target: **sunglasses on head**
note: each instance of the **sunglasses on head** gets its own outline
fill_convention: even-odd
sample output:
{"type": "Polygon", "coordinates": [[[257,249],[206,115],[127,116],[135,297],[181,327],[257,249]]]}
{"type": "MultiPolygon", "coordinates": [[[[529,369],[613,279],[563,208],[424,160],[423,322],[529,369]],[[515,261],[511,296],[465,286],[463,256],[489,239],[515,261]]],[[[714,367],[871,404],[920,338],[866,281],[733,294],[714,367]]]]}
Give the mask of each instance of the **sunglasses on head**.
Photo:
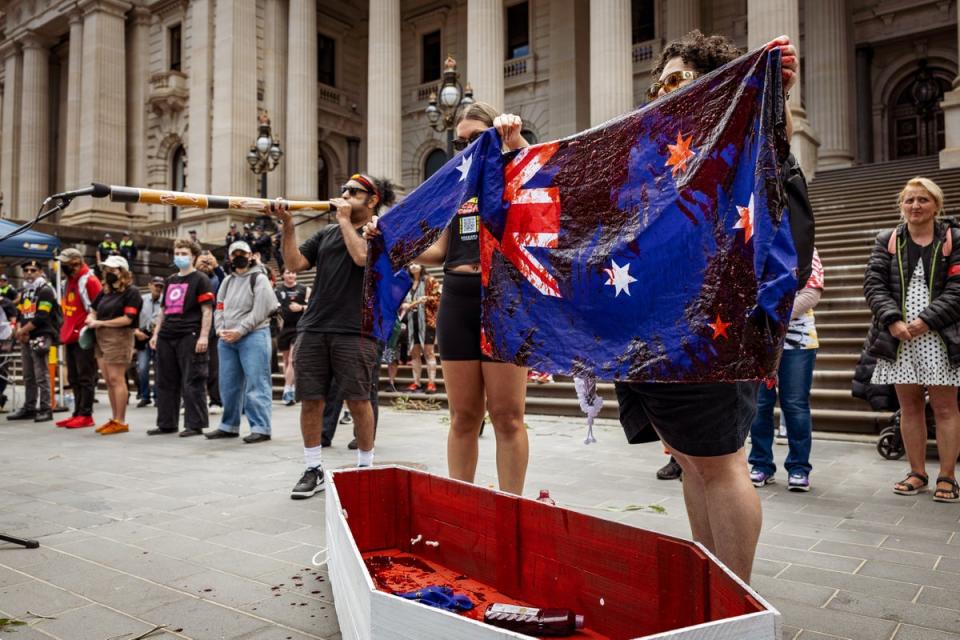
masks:
{"type": "Polygon", "coordinates": [[[462,151],[473,142],[481,135],[482,135],[483,131],[481,130],[473,133],[470,137],[466,139],[457,137],[453,141],[453,148],[457,151],[462,151]]]}
{"type": "Polygon", "coordinates": [[[369,194],[370,192],[365,189],[344,184],[341,188],[341,194],[346,193],[352,197],[356,197],[360,193],[369,194]]]}
{"type": "Polygon", "coordinates": [[[698,72],[687,70],[681,70],[668,74],[666,77],[651,84],[648,90],[648,96],[652,99],[657,97],[662,88],[668,93],[677,89],[683,81],[695,79],[700,75],[698,72]]]}

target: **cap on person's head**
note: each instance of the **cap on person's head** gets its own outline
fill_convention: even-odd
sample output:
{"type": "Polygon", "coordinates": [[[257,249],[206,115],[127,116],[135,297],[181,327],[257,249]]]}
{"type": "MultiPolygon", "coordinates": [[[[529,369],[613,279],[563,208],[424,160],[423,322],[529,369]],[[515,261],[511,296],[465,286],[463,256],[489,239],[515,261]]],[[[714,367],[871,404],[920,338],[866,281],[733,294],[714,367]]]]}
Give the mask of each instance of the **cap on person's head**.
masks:
{"type": "Polygon", "coordinates": [[[35,268],[42,271],[43,269],[43,265],[40,260],[34,259],[30,259],[32,260],[28,260],[21,265],[21,268],[35,268]]]}
{"type": "Polygon", "coordinates": [[[107,267],[122,269],[128,271],[129,271],[129,266],[127,260],[121,256],[115,255],[109,257],[100,264],[107,267]]]}
{"type": "Polygon", "coordinates": [[[192,229],[187,232],[191,235],[195,235],[197,234],[197,230],[193,229],[192,229]]]}
{"type": "Polygon", "coordinates": [[[237,228],[237,224],[235,222],[230,224],[230,228],[233,229],[237,228]]]}
{"type": "Polygon", "coordinates": [[[83,259],[83,254],[78,250],[74,248],[66,248],[59,254],[58,258],[61,263],[70,262],[79,260],[82,261],[83,259]]]}
{"type": "Polygon", "coordinates": [[[124,231],[123,234],[123,236],[131,236],[130,231],[124,231]]]}
{"type": "Polygon", "coordinates": [[[236,241],[231,244],[229,248],[228,254],[232,256],[235,251],[241,251],[249,254],[253,252],[252,251],[250,245],[245,241],[236,241]]]}
{"type": "Polygon", "coordinates": [[[165,284],[165,280],[163,277],[159,276],[154,276],[151,280],[151,284],[154,285],[159,285],[163,286],[165,284]]]}
{"type": "Polygon", "coordinates": [[[104,238],[107,239],[108,239],[112,238],[111,233],[107,232],[104,234],[104,238]]]}
{"type": "Polygon", "coordinates": [[[7,280],[8,282],[8,276],[4,273],[0,273],[0,281],[6,282],[7,280]]]}

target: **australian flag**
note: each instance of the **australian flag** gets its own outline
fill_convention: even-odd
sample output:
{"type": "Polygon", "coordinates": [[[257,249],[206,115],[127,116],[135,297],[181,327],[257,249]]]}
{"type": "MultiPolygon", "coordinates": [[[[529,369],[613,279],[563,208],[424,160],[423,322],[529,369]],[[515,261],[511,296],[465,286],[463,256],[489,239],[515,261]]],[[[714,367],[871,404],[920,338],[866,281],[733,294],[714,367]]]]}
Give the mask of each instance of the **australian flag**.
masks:
{"type": "Polygon", "coordinates": [[[434,243],[465,201],[476,197],[480,214],[483,349],[494,358],[548,372],[611,380],[701,382],[763,379],[776,373],[796,286],[796,258],[780,180],[781,164],[787,153],[779,50],[757,50],[634,112],[574,136],[502,155],[497,132],[489,130],[380,220],[381,237],[371,244],[366,280],[367,330],[386,340],[410,282],[403,267],[434,243]]]}

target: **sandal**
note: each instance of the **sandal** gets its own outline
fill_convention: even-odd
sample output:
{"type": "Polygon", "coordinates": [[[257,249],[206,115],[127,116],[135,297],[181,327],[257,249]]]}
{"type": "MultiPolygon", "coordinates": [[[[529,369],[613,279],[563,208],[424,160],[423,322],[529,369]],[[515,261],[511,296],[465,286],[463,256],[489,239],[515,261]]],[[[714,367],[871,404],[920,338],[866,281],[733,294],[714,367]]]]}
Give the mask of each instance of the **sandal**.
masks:
{"type": "Polygon", "coordinates": [[[960,502],[960,484],[953,478],[942,476],[936,479],[937,484],[943,483],[947,483],[951,485],[950,490],[937,488],[934,493],[933,500],[937,502],[950,503],[955,503],[960,502]]]}
{"type": "Polygon", "coordinates": [[[893,492],[900,495],[911,496],[926,491],[929,483],[929,477],[923,473],[911,472],[907,474],[904,480],[895,484],[893,492]],[[916,478],[922,481],[922,485],[915,486],[907,481],[911,478],[916,478]]]}

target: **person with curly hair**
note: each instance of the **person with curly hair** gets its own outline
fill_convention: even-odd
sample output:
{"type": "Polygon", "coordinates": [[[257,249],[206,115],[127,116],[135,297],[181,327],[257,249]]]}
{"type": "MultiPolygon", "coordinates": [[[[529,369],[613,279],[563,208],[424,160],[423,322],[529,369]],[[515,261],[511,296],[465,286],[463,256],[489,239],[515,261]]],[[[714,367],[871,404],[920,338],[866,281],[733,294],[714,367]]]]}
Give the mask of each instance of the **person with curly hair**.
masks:
{"type": "Polygon", "coordinates": [[[357,465],[363,467],[372,465],[374,455],[375,419],[371,396],[375,390],[376,370],[380,361],[379,346],[373,337],[362,335],[363,285],[367,254],[367,244],[360,231],[382,208],[390,206],[395,200],[394,185],[389,181],[356,172],[341,188],[341,197],[332,199],[330,204],[336,209],[336,224],[327,225],[298,247],[297,230],[291,214],[281,199],[271,203],[271,213],[281,220],[283,227],[282,250],[286,269],[294,273],[316,267],[313,293],[297,326],[298,333],[294,358],[296,399],[302,402],[300,421],[307,469],[292,491],[291,498],[307,498],[324,489],[321,459],[323,410],[327,396],[334,379],[353,416],[358,446],[357,465]]]}
{"type": "MultiPolygon", "coordinates": [[[[650,424],[682,470],[684,499],[693,538],[702,544],[743,580],[749,582],[762,522],[762,512],[759,498],[745,471],[747,463],[744,445],[756,412],[758,386],[755,381],[703,384],[618,382],[616,386],[621,422],[627,432],[650,424]]],[[[723,36],[707,36],[696,30],[666,46],[654,71],[655,82],[650,86],[649,95],[655,101],[737,58],[741,52],[723,36]]],[[[784,91],[788,92],[798,79],[798,55],[790,40],[783,35],[766,46],[781,49],[784,91]]],[[[788,134],[790,130],[787,108],[788,134]]]]}

